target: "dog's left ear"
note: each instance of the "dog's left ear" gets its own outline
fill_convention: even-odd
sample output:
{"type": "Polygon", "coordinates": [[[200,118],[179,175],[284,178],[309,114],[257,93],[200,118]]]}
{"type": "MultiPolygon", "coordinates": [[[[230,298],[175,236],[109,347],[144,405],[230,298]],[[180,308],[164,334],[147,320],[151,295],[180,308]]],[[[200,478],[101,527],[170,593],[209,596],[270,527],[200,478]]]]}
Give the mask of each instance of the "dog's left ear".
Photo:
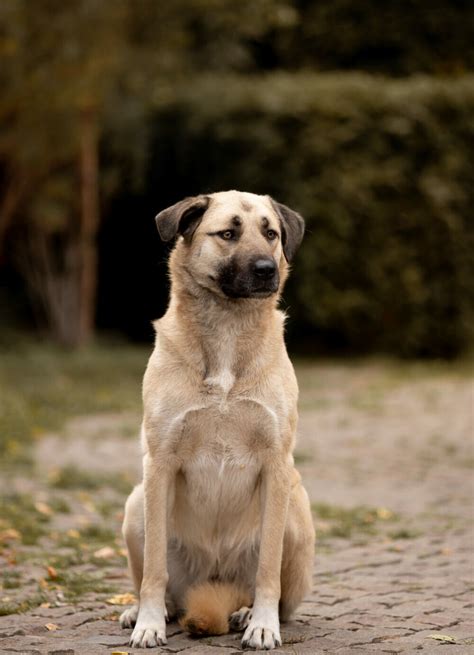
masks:
{"type": "Polygon", "coordinates": [[[204,195],[189,197],[161,211],[155,218],[157,226],[160,236],[163,241],[169,241],[176,237],[177,234],[181,234],[186,238],[190,239],[198,226],[204,213],[209,206],[210,198],[204,195]]]}
{"type": "Polygon", "coordinates": [[[304,220],[301,215],[282,204],[277,202],[270,198],[271,203],[276,212],[279,217],[282,229],[282,240],[283,250],[286,260],[290,263],[303,238],[305,226],[304,220]]]}

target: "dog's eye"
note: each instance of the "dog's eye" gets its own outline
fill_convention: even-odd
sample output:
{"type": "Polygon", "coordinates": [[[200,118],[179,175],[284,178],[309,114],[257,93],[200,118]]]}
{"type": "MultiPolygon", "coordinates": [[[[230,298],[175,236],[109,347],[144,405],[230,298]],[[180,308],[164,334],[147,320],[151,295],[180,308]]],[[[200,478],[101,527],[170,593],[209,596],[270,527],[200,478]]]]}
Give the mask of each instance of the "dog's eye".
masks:
{"type": "Polygon", "coordinates": [[[268,230],[267,233],[267,237],[269,240],[273,240],[276,239],[277,235],[277,232],[273,230],[268,230]]]}
{"type": "Polygon", "coordinates": [[[232,230],[224,230],[226,231],[219,232],[219,235],[222,239],[227,240],[232,240],[235,236],[235,232],[232,230]]]}

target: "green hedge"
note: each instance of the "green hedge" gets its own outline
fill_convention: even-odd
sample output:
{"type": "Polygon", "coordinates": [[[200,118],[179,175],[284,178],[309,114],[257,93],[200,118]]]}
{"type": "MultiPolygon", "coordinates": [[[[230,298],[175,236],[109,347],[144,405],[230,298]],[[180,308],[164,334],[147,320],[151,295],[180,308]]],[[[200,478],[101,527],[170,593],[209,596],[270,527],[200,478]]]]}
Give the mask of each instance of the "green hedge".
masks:
{"type": "Polygon", "coordinates": [[[156,110],[149,188],[158,189],[159,205],[188,193],[234,188],[270,194],[304,214],[308,231],[284,296],[291,316],[289,338],[310,341],[313,347],[340,347],[359,352],[384,351],[404,356],[454,356],[471,343],[474,289],[473,263],[474,153],[474,75],[446,81],[422,76],[397,81],[363,74],[309,75],[276,75],[248,78],[200,79],[179,93],[179,99],[156,110]]]}

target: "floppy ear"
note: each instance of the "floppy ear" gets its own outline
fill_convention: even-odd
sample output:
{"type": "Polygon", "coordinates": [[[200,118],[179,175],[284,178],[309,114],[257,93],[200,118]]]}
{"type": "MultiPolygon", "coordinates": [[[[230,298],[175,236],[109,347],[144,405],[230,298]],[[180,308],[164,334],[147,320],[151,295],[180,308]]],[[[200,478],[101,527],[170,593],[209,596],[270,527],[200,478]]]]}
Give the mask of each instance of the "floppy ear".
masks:
{"type": "Polygon", "coordinates": [[[155,218],[157,226],[160,236],[163,241],[169,241],[176,237],[177,234],[181,234],[186,238],[191,238],[210,202],[210,197],[203,195],[189,197],[160,212],[155,218]]]}
{"type": "Polygon", "coordinates": [[[305,226],[304,219],[296,212],[284,205],[275,201],[271,197],[270,200],[273,207],[279,217],[282,229],[282,240],[283,250],[286,260],[290,263],[303,238],[305,226]]]}

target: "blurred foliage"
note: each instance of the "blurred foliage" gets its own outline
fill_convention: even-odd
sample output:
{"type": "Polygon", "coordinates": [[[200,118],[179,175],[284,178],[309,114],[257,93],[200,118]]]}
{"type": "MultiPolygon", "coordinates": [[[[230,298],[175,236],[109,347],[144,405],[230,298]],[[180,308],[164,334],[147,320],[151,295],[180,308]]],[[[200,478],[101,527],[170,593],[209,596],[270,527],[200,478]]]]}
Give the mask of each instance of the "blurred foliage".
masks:
{"type": "Polygon", "coordinates": [[[277,68],[329,70],[362,70],[400,76],[421,72],[439,75],[463,73],[474,68],[474,7],[470,0],[389,0],[380,3],[370,0],[298,0],[283,8],[279,12],[287,19],[273,29],[270,37],[255,44],[255,54],[260,68],[277,68]]]}
{"type": "Polygon", "coordinates": [[[285,295],[291,316],[290,337],[311,335],[312,344],[343,346],[358,351],[382,350],[405,356],[452,356],[463,350],[472,335],[474,304],[474,235],[471,211],[474,200],[474,78],[470,75],[451,82],[422,76],[397,81],[360,74],[336,75],[276,74],[269,76],[218,80],[214,77],[200,79],[183,90],[177,103],[156,115],[150,187],[173,189],[177,200],[185,188],[188,193],[234,188],[269,194],[301,212],[307,220],[307,232],[285,295]]]}
{"type": "MultiPolygon", "coordinates": [[[[86,251],[95,250],[96,231],[81,252],[81,203],[93,184],[84,180],[79,163],[85,115],[89,116],[96,150],[101,143],[100,200],[102,215],[117,210],[117,201],[140,196],[155,209],[190,193],[233,187],[269,193],[302,211],[308,219],[308,233],[287,292],[291,315],[290,336],[317,344],[364,350],[382,349],[405,355],[453,355],[461,351],[469,339],[472,314],[469,250],[473,237],[468,223],[473,184],[473,126],[474,6],[466,0],[389,0],[383,3],[342,0],[241,0],[180,0],[164,4],[151,0],[34,0],[11,0],[0,4],[0,84],[0,257],[10,267],[7,275],[25,280],[36,323],[49,322],[50,335],[74,331],[82,290],[79,284],[86,251]],[[430,74],[397,81],[379,75],[430,74]],[[367,71],[370,75],[320,72],[340,70],[367,71]]],[[[101,261],[102,298],[118,293],[113,275],[106,275],[101,261]]],[[[141,252],[129,253],[129,228],[122,233],[129,269],[140,266],[141,252]]],[[[113,325],[122,329],[126,317],[113,325]]]]}

